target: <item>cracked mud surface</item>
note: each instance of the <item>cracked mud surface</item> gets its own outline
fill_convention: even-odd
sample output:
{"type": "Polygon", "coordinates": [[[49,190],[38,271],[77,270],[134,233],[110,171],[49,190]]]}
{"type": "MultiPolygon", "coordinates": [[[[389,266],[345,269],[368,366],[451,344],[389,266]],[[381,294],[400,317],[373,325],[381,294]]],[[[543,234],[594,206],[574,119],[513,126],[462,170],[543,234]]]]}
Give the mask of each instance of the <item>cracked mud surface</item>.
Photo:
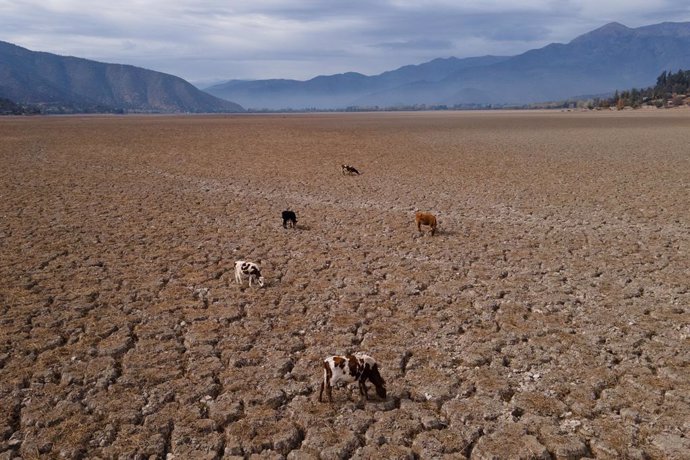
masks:
{"type": "Polygon", "coordinates": [[[682,459],[690,450],[690,341],[689,280],[690,154],[687,141],[689,112],[658,113],[462,113],[201,117],[94,117],[2,118],[0,127],[0,458],[239,458],[268,459],[407,458],[682,459]],[[317,402],[322,358],[360,349],[377,358],[388,387],[389,400],[360,401],[355,387],[334,389],[334,405],[317,402]],[[268,284],[262,289],[234,284],[233,262],[239,258],[260,263],[268,284]],[[436,212],[440,227],[436,237],[416,234],[414,209],[436,212]],[[279,214],[289,206],[298,213],[298,229],[283,229],[279,214]],[[355,164],[363,176],[341,176],[340,163],[355,164]]]}

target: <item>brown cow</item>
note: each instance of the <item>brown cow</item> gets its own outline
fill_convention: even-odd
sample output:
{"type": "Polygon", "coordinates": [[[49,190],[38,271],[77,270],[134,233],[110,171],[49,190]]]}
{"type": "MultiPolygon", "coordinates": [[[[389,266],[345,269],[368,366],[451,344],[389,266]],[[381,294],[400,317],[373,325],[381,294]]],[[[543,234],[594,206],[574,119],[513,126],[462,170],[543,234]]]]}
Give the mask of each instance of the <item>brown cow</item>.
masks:
{"type": "Polygon", "coordinates": [[[426,225],[430,227],[432,236],[434,235],[437,227],[437,219],[433,214],[425,212],[417,212],[415,215],[415,219],[418,230],[420,233],[422,232],[421,225],[426,225]]]}

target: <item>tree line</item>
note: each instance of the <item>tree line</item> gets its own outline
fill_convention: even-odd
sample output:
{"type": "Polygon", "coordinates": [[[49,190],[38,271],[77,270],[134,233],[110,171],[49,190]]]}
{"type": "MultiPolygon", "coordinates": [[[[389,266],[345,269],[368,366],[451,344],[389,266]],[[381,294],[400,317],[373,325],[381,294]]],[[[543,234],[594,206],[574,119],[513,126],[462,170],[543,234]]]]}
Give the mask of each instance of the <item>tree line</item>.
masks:
{"type": "Polygon", "coordinates": [[[671,106],[678,106],[683,104],[683,99],[687,95],[690,88],[690,70],[686,71],[680,70],[676,73],[664,71],[657,79],[656,85],[648,88],[639,90],[634,88],[628,91],[623,91],[614,95],[608,102],[611,107],[614,104],[619,109],[629,106],[634,108],[638,108],[645,104],[663,107],[670,103],[671,106]]]}
{"type": "Polygon", "coordinates": [[[683,105],[685,98],[690,94],[690,70],[678,70],[677,72],[665,71],[661,73],[658,77],[655,85],[650,87],[641,89],[633,88],[628,90],[616,91],[613,96],[606,98],[595,98],[587,102],[587,107],[591,109],[596,108],[607,108],[614,107],[620,110],[626,107],[638,108],[644,105],[652,105],[657,107],[678,106],[683,105]]]}

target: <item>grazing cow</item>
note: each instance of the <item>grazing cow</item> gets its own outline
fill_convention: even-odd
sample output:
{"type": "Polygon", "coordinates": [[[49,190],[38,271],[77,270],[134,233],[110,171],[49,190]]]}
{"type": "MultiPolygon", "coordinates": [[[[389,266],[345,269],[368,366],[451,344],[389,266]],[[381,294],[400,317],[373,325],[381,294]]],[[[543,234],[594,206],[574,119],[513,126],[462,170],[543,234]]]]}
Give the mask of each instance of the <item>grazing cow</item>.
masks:
{"type": "Polygon", "coordinates": [[[371,381],[375,386],[377,395],[382,399],[386,399],[386,393],[385,380],[380,376],[378,365],[372,357],[357,351],[354,355],[338,356],[332,356],[325,359],[323,363],[324,369],[322,382],[320,387],[319,402],[321,402],[324,388],[326,388],[327,395],[330,402],[332,402],[332,387],[341,382],[349,383],[358,382],[360,394],[366,399],[368,399],[368,389],[365,384],[366,380],[371,381]]]}
{"type": "Polygon", "coordinates": [[[436,230],[437,226],[437,219],[433,214],[424,212],[417,212],[415,215],[415,219],[418,230],[421,234],[421,225],[428,225],[431,229],[431,235],[433,236],[436,230]]]}
{"type": "Polygon", "coordinates": [[[294,211],[286,210],[282,212],[283,227],[286,228],[288,227],[288,224],[293,228],[297,227],[296,226],[297,219],[296,214],[294,211]]]}
{"type": "Polygon", "coordinates": [[[355,167],[350,165],[342,164],[341,167],[341,171],[343,175],[359,175],[361,174],[355,167]]]}
{"type": "Polygon", "coordinates": [[[235,282],[242,284],[242,275],[248,276],[249,280],[249,286],[251,286],[253,281],[257,281],[262,288],[264,285],[264,278],[261,274],[259,266],[255,263],[241,260],[235,261],[235,282]]]}

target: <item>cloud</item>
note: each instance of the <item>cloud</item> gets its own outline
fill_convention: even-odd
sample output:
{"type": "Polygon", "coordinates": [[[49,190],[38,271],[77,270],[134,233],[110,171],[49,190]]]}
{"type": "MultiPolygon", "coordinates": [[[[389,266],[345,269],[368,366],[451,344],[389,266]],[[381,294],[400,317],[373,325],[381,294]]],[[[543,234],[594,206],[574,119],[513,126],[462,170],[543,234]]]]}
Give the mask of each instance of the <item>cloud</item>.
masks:
{"type": "Polygon", "coordinates": [[[351,71],[371,74],[447,56],[465,57],[489,54],[512,55],[553,42],[567,42],[579,35],[614,20],[632,27],[664,21],[690,21],[690,4],[685,0],[486,0],[292,0],[197,0],[147,0],[92,1],[78,0],[0,0],[0,39],[32,49],[105,61],[136,65],[177,75],[192,81],[229,79],[282,77],[307,79],[317,75],[351,71]]]}

